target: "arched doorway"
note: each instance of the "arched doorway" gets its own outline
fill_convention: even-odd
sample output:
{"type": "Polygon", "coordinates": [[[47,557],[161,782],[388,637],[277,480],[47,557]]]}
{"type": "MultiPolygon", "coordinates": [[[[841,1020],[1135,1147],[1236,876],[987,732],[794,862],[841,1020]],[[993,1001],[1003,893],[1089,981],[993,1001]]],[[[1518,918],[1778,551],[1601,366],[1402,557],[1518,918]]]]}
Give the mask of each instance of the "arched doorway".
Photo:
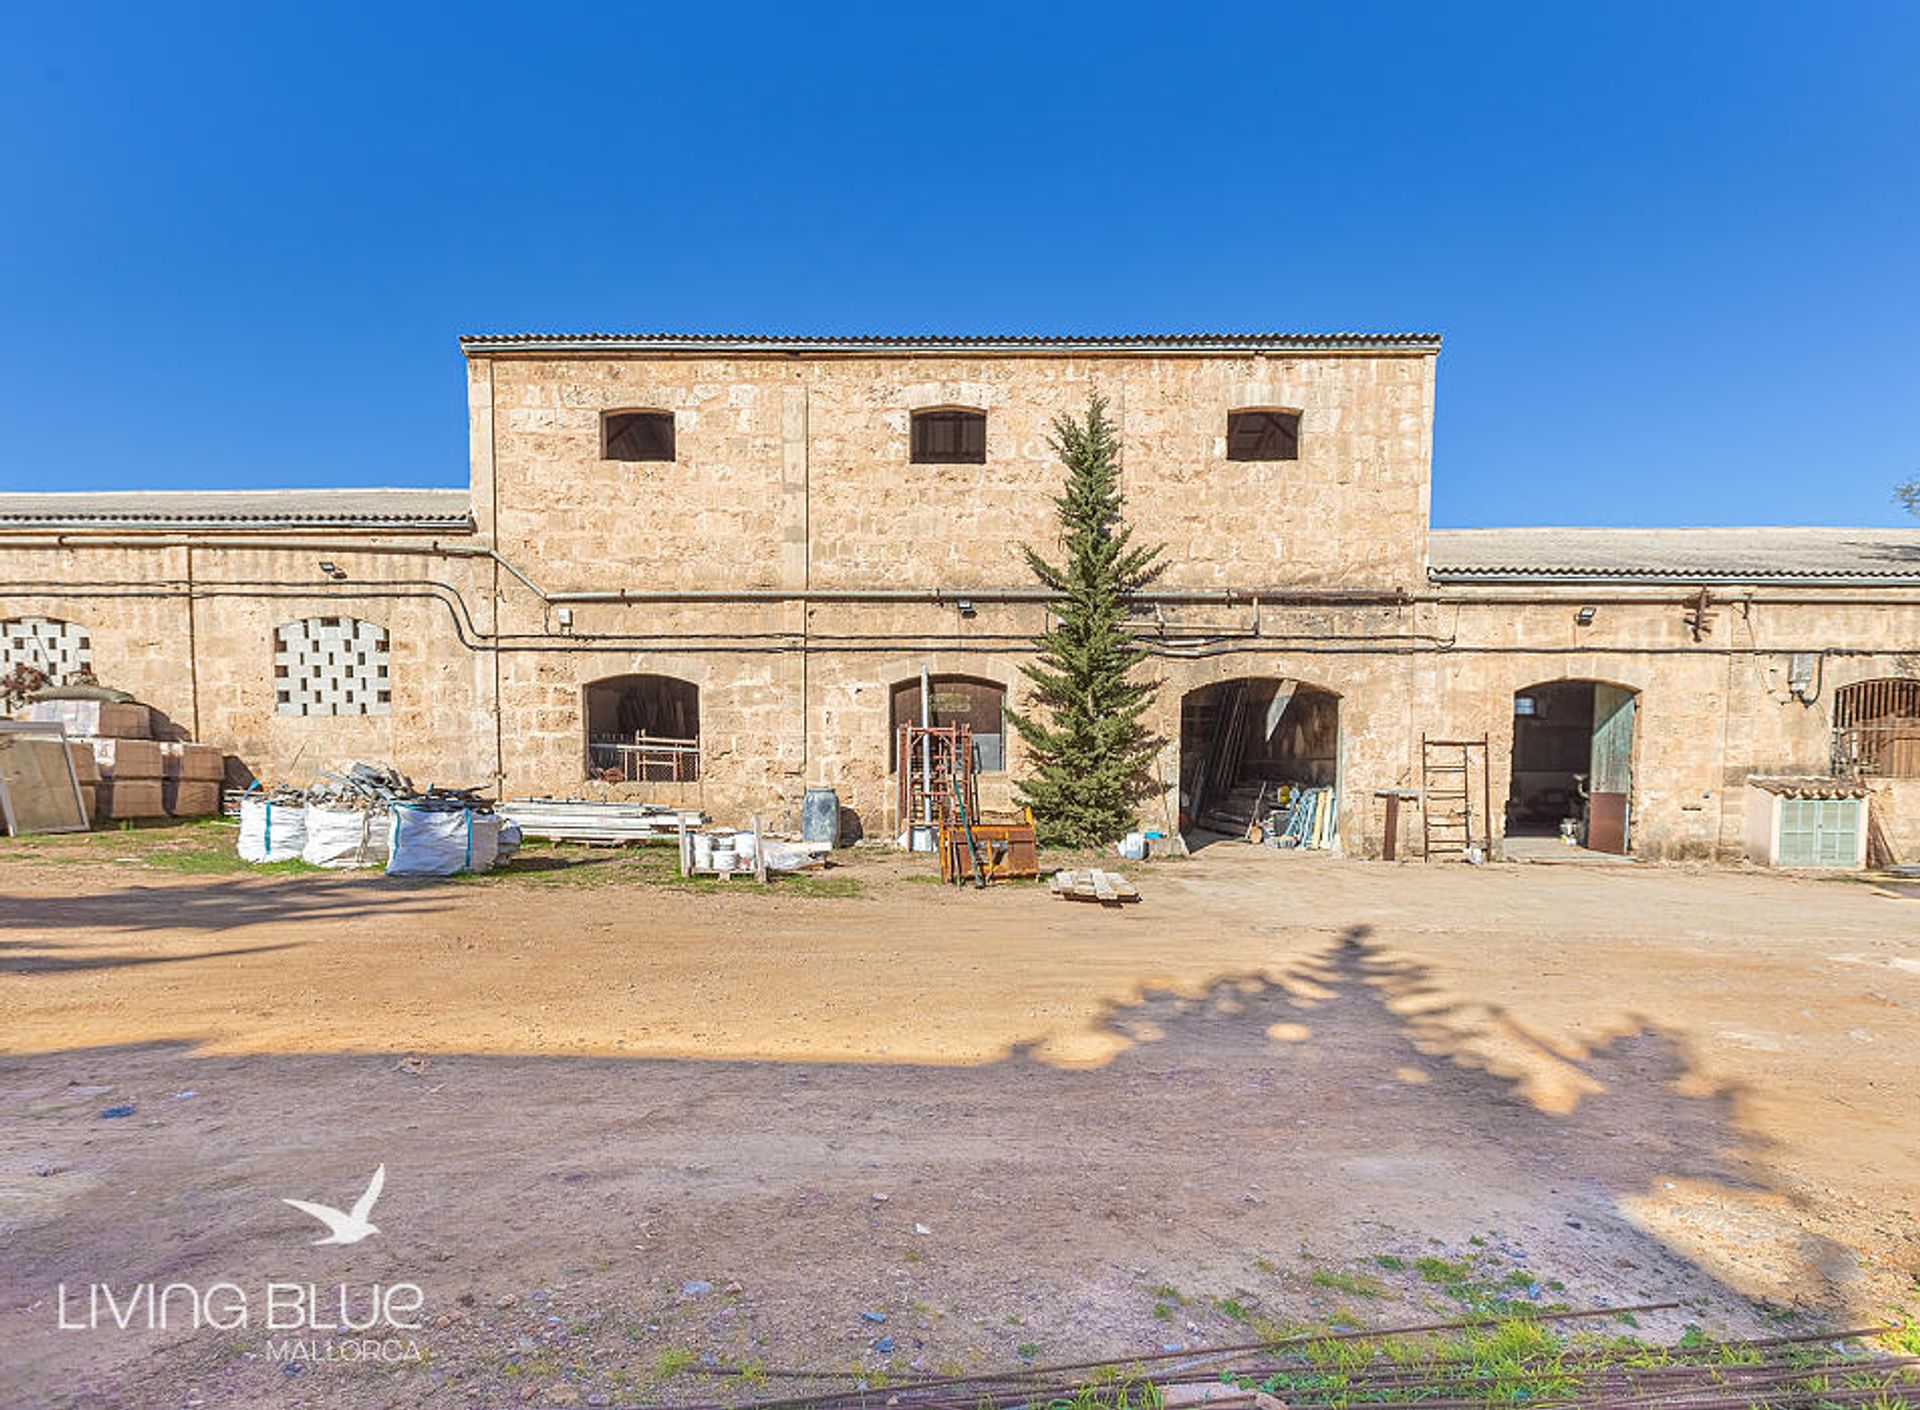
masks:
{"type": "Polygon", "coordinates": [[[1540,683],[1517,692],[1514,697],[1512,765],[1506,815],[1508,837],[1565,837],[1592,850],[1620,854],[1630,851],[1632,828],[1632,764],[1637,692],[1602,680],[1565,680],[1540,683]]]}
{"type": "Polygon", "coordinates": [[[1242,837],[1255,827],[1286,845],[1315,847],[1331,845],[1337,820],[1339,768],[1339,697],[1332,691],[1290,678],[1244,677],[1197,688],[1181,699],[1180,788],[1181,828],[1242,837]]]}
{"type": "Polygon", "coordinates": [[[627,674],[595,680],[584,687],[587,777],[612,782],[697,782],[700,776],[699,687],[678,678],[652,674],[627,674]]]}

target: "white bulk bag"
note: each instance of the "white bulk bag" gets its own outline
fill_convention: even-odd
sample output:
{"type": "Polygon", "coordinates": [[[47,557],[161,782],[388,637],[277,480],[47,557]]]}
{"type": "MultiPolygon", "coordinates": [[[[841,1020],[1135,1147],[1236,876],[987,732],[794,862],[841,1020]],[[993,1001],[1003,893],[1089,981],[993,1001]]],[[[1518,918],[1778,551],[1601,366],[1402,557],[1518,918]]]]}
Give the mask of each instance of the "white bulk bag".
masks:
{"type": "Polygon", "coordinates": [[[386,874],[397,876],[446,876],[466,871],[483,872],[493,867],[498,851],[499,818],[494,814],[477,813],[469,809],[442,811],[396,803],[392,809],[386,874]]]}
{"type": "Polygon", "coordinates": [[[301,859],[306,837],[306,809],[300,805],[276,804],[269,799],[250,796],[242,799],[238,853],[243,860],[253,863],[274,863],[301,859]]]}
{"type": "Polygon", "coordinates": [[[496,865],[502,865],[510,861],[520,848],[523,840],[523,833],[519,824],[510,818],[499,818],[498,823],[496,865]]]}
{"type": "Polygon", "coordinates": [[[385,816],[370,810],[335,809],[309,806],[306,812],[306,838],[302,853],[303,860],[312,865],[330,869],[348,869],[383,865],[387,858],[388,822],[385,816]]]}

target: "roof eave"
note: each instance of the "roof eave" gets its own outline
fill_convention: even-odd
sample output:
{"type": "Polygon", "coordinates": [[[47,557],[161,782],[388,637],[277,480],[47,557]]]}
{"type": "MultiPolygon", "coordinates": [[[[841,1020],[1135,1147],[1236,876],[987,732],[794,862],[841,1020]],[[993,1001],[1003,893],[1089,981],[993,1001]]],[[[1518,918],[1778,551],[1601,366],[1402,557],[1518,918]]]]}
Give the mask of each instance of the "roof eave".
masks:
{"type": "Polygon", "coordinates": [[[413,518],[377,519],[346,517],[276,518],[251,519],[132,516],[72,517],[14,517],[0,517],[0,534],[93,534],[115,532],[172,533],[250,533],[273,532],[300,533],[316,530],[349,531],[372,534],[473,533],[477,528],[471,516],[452,518],[413,518]]]}
{"type": "Polygon", "coordinates": [[[461,349],[468,356],[524,353],[608,353],[613,352],[832,355],[943,353],[1029,355],[1071,353],[1187,355],[1273,352],[1437,355],[1443,342],[1438,333],[1374,333],[1342,332],[1325,334],[1224,334],[1091,336],[1039,335],[1024,336],[912,335],[886,336],[781,336],[657,334],[472,334],[459,337],[461,349]]]}
{"type": "Polygon", "coordinates": [[[1456,569],[1430,568],[1429,580],[1442,585],[1505,584],[1590,586],[1749,587],[1920,587],[1920,573],[1839,573],[1815,574],[1784,572],[1724,572],[1576,570],[1456,569]]]}

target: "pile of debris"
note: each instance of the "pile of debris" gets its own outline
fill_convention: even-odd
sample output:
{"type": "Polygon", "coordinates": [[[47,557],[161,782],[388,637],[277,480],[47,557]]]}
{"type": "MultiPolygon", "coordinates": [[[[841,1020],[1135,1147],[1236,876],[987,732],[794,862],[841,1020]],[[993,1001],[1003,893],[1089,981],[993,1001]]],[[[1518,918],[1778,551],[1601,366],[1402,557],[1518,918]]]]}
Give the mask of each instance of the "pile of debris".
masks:
{"type": "Polygon", "coordinates": [[[379,868],[391,876],[439,876],[486,871],[511,859],[522,841],[520,826],[496,813],[494,803],[477,789],[416,788],[408,778],[393,768],[354,762],[345,773],[324,773],[307,789],[282,786],[249,789],[240,799],[238,854],[246,861],[263,865],[298,860],[314,866],[340,870],[379,868]]]}
{"type": "Polygon", "coordinates": [[[108,821],[209,816],[218,813],[226,760],[218,746],[156,737],[154,710],[129,698],[114,699],[121,693],[95,689],[81,699],[77,690],[42,694],[28,703],[28,721],[59,726],[68,738],[68,748],[89,816],[96,821],[108,821]]]}

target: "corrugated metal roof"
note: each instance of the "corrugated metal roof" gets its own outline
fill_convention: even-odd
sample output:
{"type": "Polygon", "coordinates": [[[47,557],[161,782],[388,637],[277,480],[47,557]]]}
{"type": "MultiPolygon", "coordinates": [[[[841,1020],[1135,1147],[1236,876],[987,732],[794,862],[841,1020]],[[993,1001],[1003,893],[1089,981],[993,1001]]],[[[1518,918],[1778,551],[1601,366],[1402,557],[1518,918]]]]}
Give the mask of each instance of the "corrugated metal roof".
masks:
{"type": "Polygon", "coordinates": [[[997,351],[1126,352],[1369,351],[1439,352],[1442,339],[1438,333],[1406,332],[1120,334],[1116,335],[817,335],[642,333],[587,333],[525,333],[464,335],[459,340],[464,353],[539,351],[769,352],[774,353],[833,352],[997,351]]]}
{"type": "Polygon", "coordinates": [[[467,531],[472,529],[470,493],[465,489],[317,489],[260,491],[172,491],[0,493],[0,530],[49,531],[159,530],[164,531],[311,528],[338,528],[467,531]]]}
{"type": "Polygon", "coordinates": [[[1628,581],[1703,584],[1826,579],[1920,585],[1920,529],[1793,527],[1628,529],[1560,528],[1434,530],[1429,545],[1430,574],[1438,582],[1628,581]]]}

